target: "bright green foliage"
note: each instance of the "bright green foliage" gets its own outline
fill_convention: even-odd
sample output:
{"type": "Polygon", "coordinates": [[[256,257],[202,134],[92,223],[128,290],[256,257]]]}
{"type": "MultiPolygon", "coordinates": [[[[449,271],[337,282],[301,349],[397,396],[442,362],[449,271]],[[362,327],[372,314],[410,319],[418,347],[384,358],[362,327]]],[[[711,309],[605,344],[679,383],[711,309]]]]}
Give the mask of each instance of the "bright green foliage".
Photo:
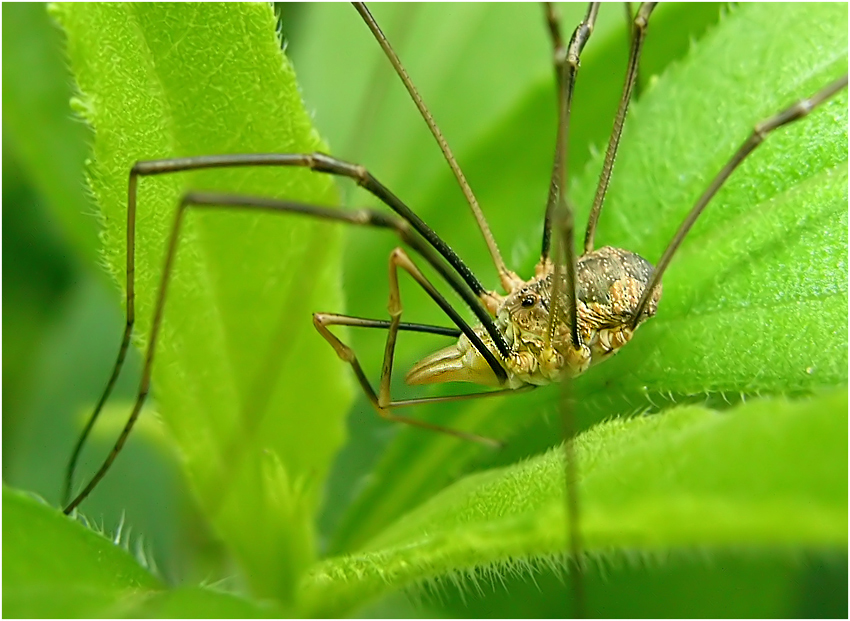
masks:
{"type": "MultiPolygon", "coordinates": [[[[309,324],[311,310],[385,317],[387,253],[398,240],[380,232],[358,231],[348,238],[345,308],[335,287],[339,260],[333,226],[290,217],[190,213],[168,301],[154,375],[156,402],[175,438],[202,511],[237,560],[253,597],[273,599],[294,615],[350,615],[380,595],[430,580],[461,583],[488,575],[497,583],[563,561],[566,527],[558,387],[526,395],[419,408],[414,416],[510,441],[501,453],[421,430],[398,429],[384,449],[347,447],[333,471],[329,466],[341,443],[349,373],[309,324]],[[319,561],[315,519],[324,489],[323,530],[331,551],[319,561]]],[[[576,441],[582,541],[592,563],[645,555],[667,569],[675,556],[721,558],[746,550],[761,560],[804,551],[847,555],[847,95],[846,91],[808,118],[770,137],[712,202],[668,272],[659,313],[621,354],[571,384],[582,434],[576,441]],[[671,402],[699,403],[655,413],[671,402]]],[[[267,6],[66,6],[56,12],[68,36],[70,62],[83,97],[78,107],[95,129],[92,186],[103,215],[108,269],[123,280],[126,174],[135,159],[210,153],[322,149],[301,106],[291,71],[277,49],[267,6]]],[[[757,122],[847,71],[847,6],[833,4],[736,7],[713,28],[718,10],[663,7],[653,16],[643,73],[644,93],[632,108],[596,242],[624,247],[655,261],[697,196],[757,122]]],[[[526,6],[459,5],[451,20],[434,7],[374,7],[470,178],[510,266],[527,275],[536,258],[554,136],[552,71],[539,13],[526,6]]],[[[486,254],[435,146],[353,10],[323,6],[292,32],[304,40],[294,64],[333,153],[363,163],[451,243],[489,286],[496,284],[486,254]]],[[[190,174],[142,180],[137,243],[139,335],[146,335],[167,236],[179,195],[190,187],[252,193],[326,204],[336,201],[330,180],[306,171],[265,171],[190,174]]],[[[605,13],[582,61],[572,136],[571,196],[584,223],[600,165],[588,144],[604,145],[620,83],[609,68],[625,62],[622,21],[605,13]]],[[[272,615],[281,611],[198,587],[167,591],[148,576],[144,606],[125,596],[134,582],[91,583],[104,606],[69,607],[65,614],[272,615]]],[[[758,616],[791,614],[784,577],[769,561],[746,567],[771,585],[731,610],[758,616]]],[[[407,280],[401,285],[406,320],[447,323],[407,280]]],[[[381,334],[350,334],[369,376],[378,379],[381,334]]],[[[400,380],[406,364],[438,342],[403,335],[393,390],[407,396],[400,380]]],[[[4,582],[26,594],[31,575],[8,557],[4,582]]],[[[80,535],[58,513],[41,527],[71,539],[80,535]]],[[[360,399],[351,418],[356,434],[377,417],[360,399]]],[[[99,539],[69,560],[85,564],[111,545],[99,539]]],[[[23,595],[15,600],[21,614],[45,614],[23,595]]],[[[608,604],[603,586],[590,599],[591,613],[608,604]]],[[[668,589],[674,617],[692,611],[668,589]]],[[[485,614],[528,614],[523,606],[490,608],[485,614]]],[[[652,574],[637,562],[629,564],[640,577],[652,574]]],[[[50,549],[65,563],[63,542],[50,549]]],[[[346,202],[369,204],[362,192],[346,202]]],[[[567,34],[577,15],[563,19],[567,34]]],[[[613,606],[603,614],[630,614],[613,606]]]]}
{"type": "MultiPolygon", "coordinates": [[[[282,595],[314,557],[313,522],[329,461],[343,441],[343,417],[349,389],[341,365],[313,328],[306,310],[339,307],[336,230],[311,220],[240,213],[188,213],[169,290],[153,376],[159,409],[176,437],[192,485],[215,528],[245,565],[262,565],[265,571],[247,574],[257,592],[282,595]],[[314,377],[331,378],[320,393],[306,389],[314,377]],[[310,416],[313,411],[336,414],[310,416]]],[[[68,35],[68,52],[81,93],[77,108],[96,131],[90,184],[103,212],[106,262],[118,281],[123,282],[125,259],[126,188],[129,169],[135,160],[216,153],[317,150],[323,148],[301,106],[292,70],[282,59],[270,7],[105,5],[62,5],[55,12],[68,35]],[[195,25],[199,10],[205,13],[205,27],[195,25]]],[[[136,234],[136,325],[140,343],[146,343],[165,250],[180,195],[190,189],[214,189],[332,204],[336,201],[332,180],[306,171],[242,170],[140,179],[136,234]]]]}
{"type": "MultiPolygon", "coordinates": [[[[672,409],[664,415],[615,420],[593,428],[576,442],[576,458],[580,466],[581,521],[583,546],[591,556],[608,555],[612,550],[635,549],[655,551],[696,544],[720,547],[742,545],[828,547],[847,539],[847,471],[835,465],[847,452],[847,391],[795,404],[779,400],[756,401],[723,413],[693,406],[672,409]]],[[[554,555],[565,548],[564,450],[558,446],[546,454],[512,466],[471,475],[444,490],[389,527],[358,554],[324,562],[315,573],[315,601],[321,615],[334,616],[362,597],[364,589],[379,589],[488,564],[513,564],[554,555]]]]}
{"type": "MultiPolygon", "coordinates": [[[[741,395],[780,394],[846,385],[847,371],[847,91],[808,118],[771,136],[734,176],[697,223],[664,280],[664,293],[657,317],[642,327],[629,347],[575,382],[577,421],[584,427],[609,417],[660,407],[689,398],[737,401],[741,395]]],[[[689,209],[756,122],[820,88],[847,70],[847,7],[832,5],[773,7],[738,8],[656,82],[651,79],[642,99],[632,108],[597,235],[597,245],[616,245],[656,261],[689,209]]],[[[480,200],[506,256],[518,258],[513,266],[527,276],[537,256],[553,132],[535,141],[524,129],[552,113],[550,68],[542,60],[546,98],[540,106],[520,101],[523,118],[513,126],[497,126],[476,139],[487,146],[508,145],[517,133],[527,140],[521,152],[459,152],[473,185],[485,162],[498,167],[480,200]],[[535,178],[523,166],[536,157],[535,178]],[[524,201],[504,202],[500,199],[520,195],[524,201]]],[[[492,457],[486,448],[405,429],[391,443],[336,535],[336,549],[351,551],[461,474],[492,457]]],[[[557,390],[543,390],[529,395],[420,409],[423,417],[460,428],[540,449],[541,419],[556,421],[549,437],[559,436],[557,390]]],[[[497,286],[485,252],[453,180],[447,176],[424,191],[401,196],[454,243],[460,229],[467,233],[457,244],[463,257],[480,262],[485,284],[497,286]]],[[[602,160],[597,156],[571,186],[579,224],[585,223],[602,160]]],[[[594,78],[610,76],[589,57],[580,70],[576,105],[596,93],[594,78]],[[590,92],[579,87],[590,80],[590,92]]],[[[346,291],[354,311],[381,316],[384,291],[369,307],[363,298],[376,293],[352,283],[346,291]]],[[[357,273],[361,282],[381,282],[386,253],[358,253],[351,266],[371,265],[371,275],[357,273]]],[[[411,286],[405,301],[408,319],[441,321],[428,299],[418,305],[411,286]]],[[[385,179],[380,161],[368,165],[390,187],[407,188],[416,183],[402,174],[385,179]]],[[[669,34],[653,24],[647,41],[669,34]]],[[[425,135],[420,146],[427,154],[437,149],[425,135]]],[[[604,123],[597,140],[606,141],[611,120],[604,123]]],[[[389,167],[402,156],[391,150],[389,167]]],[[[380,345],[360,349],[380,353],[380,345]]],[[[586,145],[571,160],[587,152],[586,145]]],[[[420,120],[410,114],[412,127],[420,120]]]]}
{"type": "Polygon", "coordinates": [[[54,509],[24,493],[3,487],[3,525],[4,557],[3,602],[4,614],[11,617],[83,617],[101,615],[124,598],[161,588],[161,584],[128,553],[104,537],[72,521],[60,518],[54,509]]]}
{"type": "Polygon", "coordinates": [[[123,533],[120,541],[114,542],[76,522],[57,516],[56,511],[26,494],[3,487],[3,511],[4,561],[15,570],[4,574],[4,613],[11,617],[159,616],[164,617],[208,616],[213,617],[277,617],[282,612],[267,604],[261,605],[207,588],[187,588],[167,590],[127,550],[129,533],[123,533]]]}

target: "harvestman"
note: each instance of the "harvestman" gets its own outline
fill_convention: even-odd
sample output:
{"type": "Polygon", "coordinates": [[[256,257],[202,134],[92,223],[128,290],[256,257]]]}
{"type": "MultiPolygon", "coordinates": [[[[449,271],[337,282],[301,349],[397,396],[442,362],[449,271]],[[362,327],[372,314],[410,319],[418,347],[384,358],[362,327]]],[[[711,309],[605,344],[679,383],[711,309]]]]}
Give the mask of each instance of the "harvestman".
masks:
{"type": "MultiPolygon", "coordinates": [[[[803,117],[847,85],[847,75],[758,124],[694,205],[655,266],[630,251],[608,247],[594,249],[595,228],[605,197],[626,114],[636,82],[640,55],[654,3],[641,4],[633,23],[627,75],[586,230],[583,255],[574,257],[572,212],[561,189],[566,188],[566,147],[572,96],[582,50],[593,30],[600,4],[593,3],[565,47],[554,10],[548,4],[544,13],[551,37],[558,94],[557,141],[544,222],[541,257],[531,279],[525,280],[506,267],[479,205],[446,142],[386,38],[364,5],[354,4],[401,79],[436,140],[468,202],[498,272],[504,294],[487,290],[462,260],[426,223],[364,168],[324,154],[232,154],[140,161],[131,168],[128,189],[126,326],[112,375],[74,450],[65,478],[65,502],[70,496],[72,478],[81,449],[114,386],[128,350],[134,321],[134,265],[136,190],[139,177],[210,168],[259,166],[298,167],[351,179],[393,210],[396,215],[372,209],[344,210],[275,199],[222,193],[188,192],[179,203],[168,242],[140,384],[133,410],[109,455],[85,487],[63,509],[67,515],[85,499],[108,471],[134,426],[149,389],[153,358],[183,219],[187,209],[220,209],[299,213],[321,219],[393,230],[409,248],[419,254],[468,305],[480,323],[471,327],[416,266],[406,251],[399,247],[390,253],[389,292],[389,321],[315,312],[313,324],[340,357],[351,365],[364,392],[382,418],[497,446],[496,440],[397,415],[392,410],[418,403],[487,396],[530,388],[581,374],[590,366],[611,356],[630,340],[637,327],[656,313],[661,294],[661,279],[678,247],[704,208],[734,170],[773,130],[803,117]],[[409,385],[465,381],[500,389],[468,395],[393,401],[390,392],[394,349],[399,330],[422,332],[458,338],[457,343],[422,359],[404,377],[409,385]],[[388,330],[378,391],[374,390],[352,350],[329,331],[335,324],[388,330]],[[453,328],[401,322],[402,306],[398,283],[399,268],[410,275],[453,322],[453,328]]],[[[575,493],[569,493],[571,554],[575,559],[579,549],[575,493]]],[[[567,453],[568,492],[572,486],[574,459],[567,453]]]]}

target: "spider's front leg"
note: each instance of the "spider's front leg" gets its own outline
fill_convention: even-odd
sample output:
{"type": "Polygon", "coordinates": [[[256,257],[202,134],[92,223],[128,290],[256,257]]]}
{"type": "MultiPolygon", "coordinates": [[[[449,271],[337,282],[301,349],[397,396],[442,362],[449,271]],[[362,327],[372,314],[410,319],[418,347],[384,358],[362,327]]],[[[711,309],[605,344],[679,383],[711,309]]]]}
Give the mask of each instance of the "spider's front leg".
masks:
{"type": "Polygon", "coordinates": [[[454,321],[456,314],[447,301],[426,278],[403,249],[397,247],[389,255],[389,289],[388,306],[390,321],[384,327],[388,329],[378,393],[376,393],[364,372],[353,350],[330,331],[328,326],[345,325],[367,327],[364,321],[375,322],[342,315],[319,313],[313,314],[313,321],[316,328],[343,361],[351,365],[362,389],[379,416],[388,421],[402,423],[495,447],[501,447],[503,443],[490,438],[434,424],[393,413],[392,409],[417,403],[438,402],[453,399],[473,398],[498,394],[502,391],[447,397],[422,398],[413,400],[393,401],[390,386],[391,382],[395,347],[399,330],[404,329],[412,330],[411,325],[417,325],[420,331],[437,332],[438,328],[422,329],[431,327],[414,324],[401,324],[401,317],[403,310],[398,279],[399,268],[407,272],[454,321]]]}

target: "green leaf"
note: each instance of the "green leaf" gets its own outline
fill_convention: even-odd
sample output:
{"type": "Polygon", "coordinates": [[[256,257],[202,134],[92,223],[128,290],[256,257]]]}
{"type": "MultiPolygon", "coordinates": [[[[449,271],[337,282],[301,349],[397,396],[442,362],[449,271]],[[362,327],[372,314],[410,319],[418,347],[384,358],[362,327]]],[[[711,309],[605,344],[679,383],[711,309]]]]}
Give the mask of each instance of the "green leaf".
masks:
{"type": "MultiPolygon", "coordinates": [[[[692,406],[670,409],[664,415],[619,419],[596,426],[576,441],[583,550],[589,555],[605,561],[623,549],[658,553],[668,549],[727,548],[847,548],[847,470],[836,466],[847,461],[847,390],[800,402],[766,398],[723,412],[692,406]]],[[[557,447],[544,455],[508,467],[470,475],[430,499],[385,530],[360,553],[327,561],[312,574],[310,584],[318,615],[334,616],[373,595],[440,575],[457,575],[472,567],[490,565],[493,572],[531,572],[535,559],[558,563],[566,545],[563,448],[557,447]]]]}
{"type": "Polygon", "coordinates": [[[293,615],[271,602],[251,600],[233,594],[202,587],[180,587],[159,592],[140,601],[135,602],[133,606],[122,612],[128,617],[141,618],[279,618],[293,615]]]}
{"type": "MultiPolygon", "coordinates": [[[[377,5],[372,8],[458,156],[509,262],[530,267],[537,249],[555,131],[554,102],[550,48],[538,7],[505,4],[453,6],[451,24],[437,5],[377,5]],[[451,63],[434,62],[445,55],[451,63]],[[533,199],[539,207],[525,207],[533,199]]],[[[487,285],[495,285],[492,268],[455,183],[419,116],[378,48],[349,7],[325,4],[317,6],[292,33],[294,59],[308,102],[316,105],[316,120],[336,153],[364,164],[417,211],[460,252],[487,285]],[[351,68],[325,62],[325,52],[341,40],[361,61],[351,68]]],[[[348,549],[446,482],[441,470],[453,477],[482,455],[476,446],[460,446],[452,439],[434,460],[423,461],[416,475],[408,465],[419,461],[420,449],[439,439],[417,432],[398,445],[377,478],[369,474],[369,485],[334,536],[334,549],[348,549]]],[[[605,141],[622,85],[612,78],[609,67],[624,65],[627,52],[621,11],[603,11],[582,61],[582,77],[574,110],[571,162],[576,169],[589,159],[588,143],[605,141]]],[[[381,233],[352,231],[346,270],[346,294],[351,312],[381,318],[385,313],[384,264],[395,240],[381,233]]],[[[358,480],[383,448],[376,436],[386,438],[367,403],[359,401],[352,416],[355,433],[333,481],[325,521],[332,527],[354,491],[364,488],[358,480]]],[[[658,8],[659,30],[645,57],[645,76],[686,52],[690,40],[718,18],[718,6],[702,5],[687,8],[671,5],[658,8]]],[[[447,320],[416,288],[402,282],[406,318],[444,324],[447,320]]],[[[432,346],[419,335],[402,335],[396,357],[399,370],[445,342],[432,339],[432,346]]],[[[377,376],[383,349],[380,335],[354,332],[352,336],[365,367],[377,376]]],[[[506,438],[518,423],[512,398],[499,410],[505,429],[490,429],[490,434],[506,438]]],[[[435,408],[419,407],[415,415],[444,422],[457,417],[455,406],[446,404],[435,408]]],[[[560,7],[565,32],[579,20],[586,7],[566,4],[560,7]]],[[[460,406],[466,412],[483,411],[486,419],[498,403],[460,406]]],[[[488,430],[470,417],[466,424],[471,429],[488,430]]],[[[404,396],[404,385],[397,380],[396,393],[404,396]]],[[[359,196],[349,201],[358,205],[364,200],[359,196]]]]}
{"type": "Polygon", "coordinates": [[[30,495],[3,486],[3,539],[4,543],[3,602],[4,615],[15,617],[77,617],[100,616],[124,600],[153,593],[161,588],[160,583],[125,550],[75,521],[62,515],[30,495]]]}
{"type": "Polygon", "coordinates": [[[52,508],[30,495],[3,486],[4,579],[3,612],[13,617],[79,617],[102,616],[199,618],[204,617],[235,618],[281,617],[283,611],[270,605],[253,602],[205,587],[186,587],[164,591],[160,582],[139,564],[125,547],[140,543],[128,531],[122,547],[74,520],[56,513],[52,508]]]}
{"type": "MultiPolygon", "coordinates": [[[[685,400],[739,401],[741,395],[802,393],[846,384],[847,246],[847,97],[846,90],[809,117],[772,135],[731,178],[694,228],[668,272],[659,313],[617,357],[576,380],[577,418],[583,428],[611,416],[661,408],[685,400]]],[[[629,118],[596,241],[636,251],[654,263],[686,214],[711,179],[759,121],[826,85],[847,70],[846,6],[834,5],[737,7],[657,79],[644,74],[646,90],[629,118]]],[[[509,440],[509,450],[498,456],[470,443],[401,428],[363,485],[348,468],[335,489],[361,489],[351,507],[337,506],[335,550],[354,551],[390,523],[468,471],[532,454],[555,443],[560,434],[557,389],[544,389],[528,395],[418,409],[414,415],[449,426],[509,440]]],[[[525,93],[494,118],[489,130],[468,137],[457,155],[478,194],[505,255],[527,275],[536,257],[553,132],[538,127],[552,127],[553,103],[537,106],[533,81],[525,93]],[[512,144],[513,153],[496,148],[512,144]]],[[[363,162],[448,239],[475,268],[489,263],[471,223],[462,224],[464,205],[448,173],[422,190],[393,167],[400,154],[387,147],[389,164],[377,157],[363,162]]],[[[383,316],[383,267],[392,239],[385,248],[358,251],[357,264],[373,271],[347,290],[351,309],[370,308],[357,314],[383,316]]],[[[585,221],[601,163],[598,154],[571,186],[579,224],[585,221]]],[[[403,290],[406,320],[446,322],[411,286],[403,290]]],[[[593,67],[590,56],[581,66],[575,104],[595,94],[594,69],[610,81],[611,69],[593,67]]],[[[430,62],[431,72],[442,73],[443,65],[431,61],[433,50],[417,40],[410,70],[414,80],[430,78],[421,63],[430,62]]],[[[445,87],[475,97],[483,111],[490,93],[481,84],[447,80],[445,87]]],[[[397,360],[399,369],[426,352],[424,339],[406,338],[397,360]]],[[[400,136],[423,133],[421,120],[408,104],[408,125],[392,125],[400,136]]],[[[371,349],[380,357],[380,343],[363,337],[358,352],[365,359],[371,349]]],[[[651,23],[646,48],[671,34],[651,23]]],[[[433,111],[438,122],[451,126],[447,107],[433,111]]],[[[399,379],[396,393],[402,398],[418,394],[403,388],[399,379]]],[[[539,86],[553,98],[550,74],[539,86]]],[[[425,134],[421,147],[440,158],[425,134]]],[[[371,416],[361,401],[356,417],[371,416]]],[[[430,91],[421,85],[422,98],[431,103],[430,91]]],[[[597,42],[595,33],[586,50],[589,56],[597,42]]],[[[585,143],[571,161],[589,152],[585,143]]],[[[610,119],[599,134],[607,135],[610,119]]]]}
{"type": "MultiPolygon", "coordinates": [[[[310,311],[340,308],[338,276],[339,246],[336,228],[307,218],[218,212],[188,213],[167,298],[153,376],[157,406],[177,440],[192,487],[214,527],[239,560],[254,591],[287,600],[295,580],[314,557],[313,521],[330,461],[343,439],[344,407],[349,398],[348,379],[338,358],[311,326],[310,311]],[[322,391],[310,390],[314,378],[322,378],[322,391]]],[[[124,286],[127,176],[135,160],[237,152],[307,152],[323,148],[304,111],[291,68],[281,54],[272,8],[264,5],[67,5],[59,5],[54,12],[68,36],[68,53],[81,95],[75,106],[95,130],[93,162],[89,170],[92,191],[102,211],[105,264],[124,286]]],[[[136,338],[141,347],[146,344],[168,236],[180,196],[189,189],[220,190],[324,204],[336,203],[333,180],[302,170],[218,170],[140,179],[136,234],[136,338]]]]}
{"type": "MultiPolygon", "coordinates": [[[[274,597],[301,614],[345,614],[384,592],[436,576],[457,581],[460,571],[508,572],[508,558],[544,564],[565,548],[560,452],[463,479],[469,471],[515,461],[558,443],[559,391],[555,387],[519,397],[418,408],[413,415],[512,442],[498,455],[448,437],[385,425],[361,397],[354,409],[354,433],[386,439],[351,445],[329,482],[323,528],[334,550],[351,554],[316,563],[314,520],[331,461],[339,445],[350,372],[308,325],[311,310],[340,311],[333,227],[302,219],[211,213],[189,215],[169,296],[154,376],[157,405],[176,437],[192,484],[217,533],[233,551],[255,595],[274,597]]],[[[582,425],[687,399],[717,401],[846,387],[846,318],[847,92],[811,116],[769,138],[709,207],[669,271],[659,316],[615,359],[575,382],[582,425]]],[[[582,529],[590,553],[728,547],[846,549],[846,390],[810,403],[762,402],[721,414],[694,408],[598,427],[580,438],[582,529]]],[[[122,280],[126,174],[135,159],[222,152],[301,151],[321,148],[304,115],[288,64],[282,62],[265,6],[62,6],[59,10],[83,98],[78,107],[97,131],[91,184],[104,212],[109,270],[122,280]]],[[[629,118],[598,240],[622,245],[655,261],[685,212],[755,123],[847,71],[847,8],[842,5],[737,8],[705,37],[714,16],[684,7],[662,7],[653,19],[643,76],[645,91],[629,118]]],[[[536,257],[554,134],[554,97],[550,53],[539,8],[474,6],[374,8],[467,172],[510,264],[527,274],[536,257]]],[[[304,77],[306,96],[335,153],[364,164],[449,240],[487,284],[496,284],[487,256],[440,155],[374,42],[351,8],[320,7],[343,15],[292,30],[323,52],[297,58],[299,68],[336,69],[344,79],[324,83],[322,98],[304,77]],[[347,132],[324,129],[328,112],[347,132]]],[[[137,243],[139,331],[144,341],[174,209],[181,193],[195,188],[245,192],[327,204],[336,201],[329,179],[304,172],[263,170],[178,175],[142,181],[137,243]]],[[[570,188],[584,219],[599,166],[591,145],[604,142],[621,78],[609,68],[625,61],[621,8],[600,25],[584,56],[577,92],[572,169],[590,167],[570,188]]],[[[387,255],[398,240],[382,231],[352,234],[346,258],[348,312],[385,318],[387,255]]],[[[406,320],[448,323],[407,280],[401,284],[406,320]]],[[[383,334],[351,335],[369,376],[378,379],[383,334]]],[[[404,335],[397,358],[398,370],[444,341],[404,335]]],[[[161,595],[137,614],[180,614],[192,590],[161,595]]],[[[350,196],[352,205],[375,204],[362,193],[350,196]]],[[[243,615],[266,614],[249,601],[243,615]]],[[[406,395],[397,371],[394,394],[406,395]]]]}
{"type": "MultiPolygon", "coordinates": [[[[721,392],[752,395],[810,391],[847,383],[847,334],[834,330],[847,316],[847,176],[847,89],[806,119],[776,132],[735,172],[694,227],[665,276],[665,293],[658,316],[608,368],[595,370],[580,387],[581,413],[594,411],[602,397],[600,390],[617,377],[616,399],[639,406],[655,395],[721,392]]],[[[635,110],[636,116],[624,140],[641,147],[621,152],[607,210],[600,223],[600,242],[635,249],[650,257],[659,257],[686,212],[756,124],[847,72],[847,7],[820,5],[811,8],[742,6],[705,43],[696,47],[688,64],[674,68],[635,110]],[[803,25],[811,37],[775,37],[803,25]],[[701,85],[710,85],[711,99],[701,85]]],[[[576,187],[579,204],[587,204],[593,181],[583,179],[576,187]]]]}

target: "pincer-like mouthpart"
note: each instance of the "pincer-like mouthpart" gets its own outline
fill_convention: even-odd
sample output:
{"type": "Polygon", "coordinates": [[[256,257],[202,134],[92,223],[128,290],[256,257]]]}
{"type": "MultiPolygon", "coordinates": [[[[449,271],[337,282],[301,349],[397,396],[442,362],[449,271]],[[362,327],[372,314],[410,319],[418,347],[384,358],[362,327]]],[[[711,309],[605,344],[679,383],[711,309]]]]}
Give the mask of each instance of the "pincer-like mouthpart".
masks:
{"type": "Polygon", "coordinates": [[[499,380],[485,359],[470,342],[465,336],[461,336],[457,343],[431,354],[415,364],[405,377],[407,385],[421,385],[451,382],[469,382],[485,386],[500,387],[499,380]]]}

